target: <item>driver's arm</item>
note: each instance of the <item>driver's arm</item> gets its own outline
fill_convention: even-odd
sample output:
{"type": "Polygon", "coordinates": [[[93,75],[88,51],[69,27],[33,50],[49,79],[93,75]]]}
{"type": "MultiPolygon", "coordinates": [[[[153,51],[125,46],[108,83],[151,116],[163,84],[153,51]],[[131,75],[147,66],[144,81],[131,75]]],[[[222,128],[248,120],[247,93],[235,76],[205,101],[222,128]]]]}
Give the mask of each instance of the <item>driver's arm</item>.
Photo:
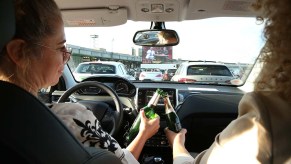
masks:
{"type": "Polygon", "coordinates": [[[140,111],[141,117],[141,123],[139,128],[139,132],[135,138],[128,146],[126,149],[130,151],[137,160],[139,160],[138,159],[143,148],[145,144],[145,142],[155,134],[158,132],[160,125],[160,120],[159,116],[153,119],[148,119],[145,115],[143,110],[140,111]]]}
{"type": "Polygon", "coordinates": [[[125,164],[130,163],[134,164],[138,164],[138,162],[130,152],[126,149],[122,149],[116,140],[106,132],[102,130],[100,123],[91,111],[86,109],[86,107],[80,104],[72,103],[58,103],[52,105],[51,109],[64,123],[71,131],[74,135],[84,146],[100,148],[105,149],[113,153],[125,164]]]}

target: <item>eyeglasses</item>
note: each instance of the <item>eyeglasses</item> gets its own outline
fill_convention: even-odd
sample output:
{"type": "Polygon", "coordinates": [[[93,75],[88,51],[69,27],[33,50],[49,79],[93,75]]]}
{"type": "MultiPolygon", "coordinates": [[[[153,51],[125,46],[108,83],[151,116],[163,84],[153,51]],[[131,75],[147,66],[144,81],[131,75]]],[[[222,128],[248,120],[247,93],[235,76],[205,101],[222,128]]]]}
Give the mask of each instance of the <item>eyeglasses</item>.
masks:
{"type": "Polygon", "coordinates": [[[69,60],[72,53],[72,49],[69,47],[64,47],[56,49],[48,46],[37,43],[33,43],[36,45],[47,48],[54,51],[62,52],[63,56],[63,63],[66,64],[69,60]]]}

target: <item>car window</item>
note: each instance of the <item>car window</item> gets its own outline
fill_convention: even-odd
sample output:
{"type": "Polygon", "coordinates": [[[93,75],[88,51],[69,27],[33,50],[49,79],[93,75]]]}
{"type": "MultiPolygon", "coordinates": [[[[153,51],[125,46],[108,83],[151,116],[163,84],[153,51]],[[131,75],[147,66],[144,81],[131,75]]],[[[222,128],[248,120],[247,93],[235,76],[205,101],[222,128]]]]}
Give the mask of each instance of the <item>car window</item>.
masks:
{"type": "Polygon", "coordinates": [[[77,66],[76,73],[84,73],[101,74],[115,74],[116,70],[114,65],[100,64],[81,64],[78,68],[77,66]]]}
{"type": "Polygon", "coordinates": [[[80,73],[87,73],[88,72],[89,74],[90,70],[89,69],[90,65],[88,64],[83,64],[81,65],[77,68],[75,72],[80,73]]]}
{"type": "Polygon", "coordinates": [[[189,66],[187,70],[187,75],[205,75],[222,76],[232,76],[231,72],[229,70],[226,66],[222,66],[208,65],[196,65],[192,66],[189,66]]]}

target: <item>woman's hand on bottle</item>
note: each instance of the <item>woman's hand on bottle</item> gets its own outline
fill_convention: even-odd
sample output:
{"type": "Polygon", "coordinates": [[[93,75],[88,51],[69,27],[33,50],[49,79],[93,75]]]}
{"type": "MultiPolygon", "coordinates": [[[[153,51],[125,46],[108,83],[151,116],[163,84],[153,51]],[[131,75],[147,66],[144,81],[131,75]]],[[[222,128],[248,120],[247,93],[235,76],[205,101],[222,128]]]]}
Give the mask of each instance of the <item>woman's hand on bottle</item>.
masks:
{"type": "Polygon", "coordinates": [[[185,135],[187,132],[187,130],[183,128],[182,129],[180,132],[176,133],[172,131],[167,128],[165,128],[164,131],[169,142],[172,147],[174,146],[172,145],[175,145],[184,146],[185,142],[185,135]]]}
{"type": "Polygon", "coordinates": [[[185,147],[185,135],[187,132],[187,130],[183,128],[182,129],[180,132],[176,133],[172,131],[167,128],[165,128],[164,131],[173,150],[173,159],[174,159],[179,156],[185,156],[185,154],[187,154],[191,157],[190,153],[189,153],[185,147]]]}
{"type": "Polygon", "coordinates": [[[156,118],[152,119],[148,119],[145,115],[144,111],[142,110],[140,111],[141,117],[141,121],[139,129],[139,133],[140,133],[145,136],[146,140],[147,139],[151,137],[158,132],[158,131],[160,127],[160,118],[158,115],[156,118]]]}

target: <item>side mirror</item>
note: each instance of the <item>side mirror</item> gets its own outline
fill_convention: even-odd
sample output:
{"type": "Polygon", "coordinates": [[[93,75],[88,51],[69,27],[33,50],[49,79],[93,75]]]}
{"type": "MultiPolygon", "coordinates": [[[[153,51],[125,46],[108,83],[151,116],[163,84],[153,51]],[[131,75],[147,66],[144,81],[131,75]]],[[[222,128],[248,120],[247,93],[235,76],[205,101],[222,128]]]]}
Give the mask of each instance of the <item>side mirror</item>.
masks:
{"type": "Polygon", "coordinates": [[[179,39],[178,35],[175,30],[170,30],[164,29],[160,30],[154,29],[149,29],[151,30],[146,30],[138,31],[136,32],[133,38],[133,41],[135,45],[144,46],[159,47],[170,46],[174,46],[178,44],[179,43],[179,39]]]}

